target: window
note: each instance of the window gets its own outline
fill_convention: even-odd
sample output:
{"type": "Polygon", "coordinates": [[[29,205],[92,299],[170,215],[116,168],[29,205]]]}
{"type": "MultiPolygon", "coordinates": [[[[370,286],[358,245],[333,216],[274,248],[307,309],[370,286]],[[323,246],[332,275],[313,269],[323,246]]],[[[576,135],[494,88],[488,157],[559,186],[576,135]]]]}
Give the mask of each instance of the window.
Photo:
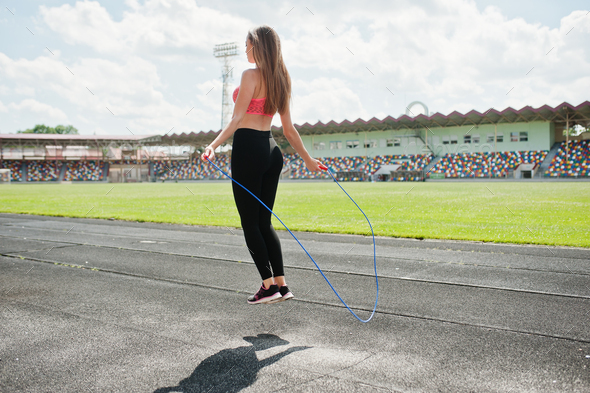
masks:
{"type": "Polygon", "coordinates": [[[342,149],[342,142],[340,141],[331,141],[330,144],[330,150],[341,149],[342,149]]]}
{"type": "Polygon", "coordinates": [[[494,134],[487,134],[487,143],[493,143],[494,141],[494,136],[495,138],[494,134]]]}
{"type": "Polygon", "coordinates": [[[442,139],[442,143],[445,144],[449,144],[449,136],[443,136],[442,139]]]}
{"type": "Polygon", "coordinates": [[[458,143],[458,139],[456,135],[451,135],[450,138],[450,143],[452,144],[456,144],[458,143]]]}
{"type": "Polygon", "coordinates": [[[471,135],[464,135],[464,143],[467,144],[471,144],[471,135]]]}
{"type": "Polygon", "coordinates": [[[391,147],[400,146],[401,144],[401,139],[399,138],[395,138],[391,139],[387,139],[387,147],[391,147]]]}
{"type": "Polygon", "coordinates": [[[359,141],[357,140],[350,140],[346,142],[346,148],[349,149],[358,148],[359,146],[359,141]]]}
{"type": "Polygon", "coordinates": [[[523,142],[527,142],[528,140],[528,132],[523,132],[525,131],[521,132],[520,133],[520,141],[523,142]]]}
{"type": "Polygon", "coordinates": [[[472,143],[476,144],[480,143],[480,135],[478,134],[474,134],[472,137],[472,143]]]}
{"type": "Polygon", "coordinates": [[[503,142],[503,134],[497,134],[496,138],[496,142],[503,142]]]}
{"type": "Polygon", "coordinates": [[[367,148],[376,148],[377,146],[377,141],[373,140],[372,140],[364,142],[364,147],[367,148]]]}
{"type": "Polygon", "coordinates": [[[517,132],[511,132],[511,142],[518,142],[519,140],[519,133],[517,132]]]}

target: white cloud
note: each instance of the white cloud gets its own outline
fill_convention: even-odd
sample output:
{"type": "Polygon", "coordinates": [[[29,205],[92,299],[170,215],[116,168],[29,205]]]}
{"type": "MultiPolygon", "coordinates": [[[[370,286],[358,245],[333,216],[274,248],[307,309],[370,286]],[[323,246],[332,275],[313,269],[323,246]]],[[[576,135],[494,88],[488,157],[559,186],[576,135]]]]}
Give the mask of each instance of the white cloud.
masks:
{"type": "MultiPolygon", "coordinates": [[[[528,23],[522,18],[508,19],[499,8],[491,6],[480,11],[472,0],[389,1],[377,0],[361,5],[358,1],[344,0],[337,5],[320,3],[312,5],[295,2],[271,10],[255,11],[268,3],[255,0],[247,5],[225,1],[199,5],[193,0],[125,0],[126,8],[116,17],[97,1],[80,1],[55,7],[40,6],[41,28],[50,29],[72,47],[66,50],[58,43],[48,43],[55,57],[42,48],[43,55],[16,59],[0,52],[0,98],[5,102],[15,102],[25,98],[34,98],[80,122],[88,128],[128,134],[127,127],[134,133],[179,132],[219,130],[222,82],[217,77],[219,66],[212,53],[215,44],[237,41],[240,49],[248,29],[260,23],[272,25],[280,34],[285,61],[293,80],[293,120],[296,124],[363,119],[397,116],[405,111],[404,104],[417,100],[425,102],[431,111],[446,114],[452,111],[486,110],[490,108],[555,105],[565,101],[575,104],[588,100],[590,59],[590,20],[585,11],[574,11],[562,19],[558,28],[528,23]]],[[[252,67],[241,53],[234,61],[235,86],[243,69],[252,67]]],[[[272,125],[280,125],[280,118],[276,115],[272,125]]]]}
{"type": "MultiPolygon", "coordinates": [[[[99,58],[82,58],[72,65],[67,66],[59,60],[52,57],[39,57],[33,60],[22,59],[12,60],[0,52],[0,72],[8,76],[14,84],[34,86],[38,89],[54,94],[69,102],[73,112],[81,111],[84,118],[92,118],[95,122],[112,116],[111,111],[117,118],[130,119],[137,133],[152,133],[167,130],[172,126],[189,127],[191,122],[184,116],[187,110],[185,106],[174,104],[166,100],[162,91],[163,85],[159,77],[157,69],[153,64],[136,56],[128,57],[125,62],[119,63],[99,58]]],[[[205,116],[210,112],[202,108],[195,108],[192,112],[194,116],[205,116]]]]}
{"type": "MultiPolygon", "coordinates": [[[[482,96],[502,97],[532,66],[536,69],[528,78],[533,86],[546,77],[551,66],[563,62],[555,59],[559,53],[567,52],[578,65],[578,72],[589,64],[588,53],[580,49],[590,29],[590,22],[583,11],[573,13],[562,19],[560,29],[530,24],[521,18],[508,19],[499,8],[491,6],[480,12],[473,0],[417,2],[404,1],[395,3],[379,1],[360,7],[354,2],[343,2],[337,7],[315,5],[313,16],[301,6],[291,14],[292,22],[275,25],[282,37],[283,51],[288,67],[297,67],[307,72],[337,72],[347,79],[352,78],[362,81],[373,87],[382,87],[385,81],[395,91],[414,92],[429,100],[447,97],[447,109],[452,110],[453,103],[467,96],[475,100],[482,96]],[[565,33],[575,25],[579,40],[565,33]],[[546,58],[545,52],[555,46],[554,58],[546,58]]],[[[88,45],[101,53],[157,54],[166,58],[179,56],[184,59],[195,54],[210,54],[213,47],[224,39],[241,40],[252,23],[246,19],[202,6],[188,0],[148,0],[143,5],[136,1],[127,1],[130,11],[124,12],[121,22],[115,22],[106,9],[97,2],[84,2],[52,8],[40,7],[45,22],[68,42],[88,45]]],[[[248,66],[240,58],[243,69],[248,66]]]]}
{"type": "Polygon", "coordinates": [[[362,118],[366,120],[373,116],[364,108],[358,95],[347,85],[346,81],[335,78],[318,78],[310,81],[298,80],[292,80],[293,88],[293,100],[291,110],[291,118],[294,123],[301,124],[308,122],[314,125],[318,120],[326,123],[332,120],[340,122],[346,119],[353,121],[358,118],[362,118]]]}
{"type": "Polygon", "coordinates": [[[413,4],[385,7],[378,12],[370,8],[359,8],[345,16],[340,13],[321,16],[316,24],[297,26],[297,33],[285,40],[287,64],[310,70],[324,70],[341,73],[347,80],[354,78],[380,90],[385,84],[395,92],[411,92],[424,101],[439,101],[443,96],[443,112],[455,111],[457,103],[469,98],[469,107],[460,109],[470,110],[476,105],[480,107],[523,106],[537,101],[537,97],[546,100],[546,84],[555,85],[558,81],[566,84],[571,92],[544,103],[555,104],[580,96],[581,87],[574,76],[582,76],[590,66],[590,61],[587,43],[590,19],[583,17],[587,12],[577,11],[562,19],[560,29],[529,24],[520,18],[509,20],[495,7],[488,7],[481,13],[472,1],[457,0],[450,2],[433,2],[430,8],[413,4]],[[522,93],[528,90],[530,94],[512,94],[507,97],[506,92],[517,84],[523,84],[522,93]],[[363,36],[357,26],[368,20],[368,33],[363,36]],[[573,25],[577,26],[570,34],[566,35],[573,25]],[[545,54],[554,46],[551,56],[545,54]],[[533,66],[535,71],[525,75],[533,66]],[[577,29],[579,35],[571,34],[577,29]]]}
{"type": "MultiPolygon", "coordinates": [[[[196,85],[197,91],[194,93],[198,104],[192,107],[187,109],[188,114],[184,115],[192,121],[190,130],[195,132],[204,131],[209,131],[209,129],[195,129],[194,124],[194,119],[198,119],[203,124],[211,124],[215,126],[213,130],[219,130],[221,126],[221,99],[223,87],[221,80],[217,79],[213,79],[196,85]]],[[[231,93],[234,91],[230,91],[230,95],[229,99],[231,100],[231,93]]]]}
{"type": "Polygon", "coordinates": [[[31,96],[35,96],[35,88],[30,86],[18,86],[14,88],[14,93],[18,95],[31,96]]]}
{"type": "Polygon", "coordinates": [[[12,115],[16,115],[20,117],[25,117],[28,115],[33,115],[41,119],[41,123],[50,124],[57,122],[67,123],[68,119],[67,115],[60,109],[33,99],[26,99],[18,103],[9,103],[8,108],[12,115]],[[18,112],[18,114],[12,113],[14,112],[18,112]]]}
{"type": "Polygon", "coordinates": [[[88,45],[101,54],[153,54],[168,58],[185,58],[191,55],[207,53],[211,54],[212,48],[222,40],[232,41],[239,37],[245,37],[246,30],[251,27],[251,23],[245,18],[221,12],[204,6],[200,7],[193,1],[185,0],[147,0],[143,5],[136,1],[129,1],[130,11],[124,12],[121,22],[116,22],[104,7],[93,1],[78,2],[73,6],[66,4],[59,7],[40,6],[40,10],[46,24],[61,35],[67,43],[88,45]]]}

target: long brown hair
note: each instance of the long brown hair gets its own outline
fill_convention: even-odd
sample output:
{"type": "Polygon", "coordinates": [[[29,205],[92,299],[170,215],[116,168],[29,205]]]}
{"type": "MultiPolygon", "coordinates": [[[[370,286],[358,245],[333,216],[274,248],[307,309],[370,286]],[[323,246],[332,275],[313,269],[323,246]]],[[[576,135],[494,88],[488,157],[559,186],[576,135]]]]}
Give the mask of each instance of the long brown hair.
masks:
{"type": "Polygon", "coordinates": [[[253,46],[253,53],[254,59],[261,73],[262,80],[266,87],[266,97],[264,109],[264,113],[275,113],[278,111],[281,115],[287,110],[291,97],[291,81],[290,76],[283,61],[279,36],[272,28],[267,25],[263,25],[249,30],[247,37],[253,46]]]}

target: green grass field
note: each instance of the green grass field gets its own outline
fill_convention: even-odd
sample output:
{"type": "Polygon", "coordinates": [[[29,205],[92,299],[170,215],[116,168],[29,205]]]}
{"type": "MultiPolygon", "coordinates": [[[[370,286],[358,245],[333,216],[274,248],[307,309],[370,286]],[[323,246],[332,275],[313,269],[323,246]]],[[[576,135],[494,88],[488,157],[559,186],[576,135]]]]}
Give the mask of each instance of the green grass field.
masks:
{"type": "MultiPolygon", "coordinates": [[[[399,237],[449,239],[590,247],[590,182],[548,182],[544,183],[510,182],[411,182],[403,183],[341,183],[369,217],[376,235],[399,237]]],[[[239,217],[234,203],[230,183],[214,183],[47,184],[0,185],[0,212],[57,216],[81,217],[201,225],[240,227],[239,217]]],[[[359,234],[371,234],[365,218],[334,182],[282,182],[278,190],[275,212],[291,230],[359,234]]],[[[274,228],[283,229],[282,225],[273,217],[274,228]]]]}

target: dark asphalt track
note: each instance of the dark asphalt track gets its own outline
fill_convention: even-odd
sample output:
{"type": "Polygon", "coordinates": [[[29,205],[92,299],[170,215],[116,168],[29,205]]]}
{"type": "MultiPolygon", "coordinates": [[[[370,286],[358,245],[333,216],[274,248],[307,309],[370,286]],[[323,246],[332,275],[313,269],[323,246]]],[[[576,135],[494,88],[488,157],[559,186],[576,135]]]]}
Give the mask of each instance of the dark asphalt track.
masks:
{"type": "MultiPolygon", "coordinates": [[[[272,305],[247,305],[246,298],[260,286],[259,276],[249,256],[240,229],[5,214],[0,214],[0,392],[265,392],[269,391],[484,392],[590,392],[590,249],[507,245],[485,243],[377,238],[380,297],[377,315],[367,324],[359,323],[340,303],[306,255],[286,231],[279,231],[284,251],[287,280],[297,299],[272,305]]],[[[369,315],[375,300],[375,280],[372,274],[372,240],[363,236],[298,233],[300,239],[347,301],[363,319],[369,315]]]]}

